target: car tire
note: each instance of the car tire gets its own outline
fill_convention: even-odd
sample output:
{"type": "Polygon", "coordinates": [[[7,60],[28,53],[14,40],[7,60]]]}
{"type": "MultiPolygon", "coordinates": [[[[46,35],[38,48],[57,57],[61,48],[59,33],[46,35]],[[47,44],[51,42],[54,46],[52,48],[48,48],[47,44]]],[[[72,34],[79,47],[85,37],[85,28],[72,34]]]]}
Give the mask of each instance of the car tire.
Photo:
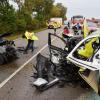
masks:
{"type": "Polygon", "coordinates": [[[3,56],[4,62],[5,63],[9,62],[8,61],[6,54],[7,53],[3,53],[2,58],[3,56]]]}
{"type": "Polygon", "coordinates": [[[4,59],[2,54],[0,54],[0,65],[4,64],[4,59]]]}

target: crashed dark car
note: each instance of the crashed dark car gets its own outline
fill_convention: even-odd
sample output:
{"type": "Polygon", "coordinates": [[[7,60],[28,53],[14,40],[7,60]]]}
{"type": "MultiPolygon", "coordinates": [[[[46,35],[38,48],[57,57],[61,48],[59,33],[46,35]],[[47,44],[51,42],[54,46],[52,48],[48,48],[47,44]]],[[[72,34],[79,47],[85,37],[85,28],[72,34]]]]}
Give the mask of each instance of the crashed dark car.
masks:
{"type": "Polygon", "coordinates": [[[0,38],[0,65],[8,63],[12,61],[17,58],[17,55],[15,47],[14,48],[15,44],[14,41],[11,41],[0,38]]]}

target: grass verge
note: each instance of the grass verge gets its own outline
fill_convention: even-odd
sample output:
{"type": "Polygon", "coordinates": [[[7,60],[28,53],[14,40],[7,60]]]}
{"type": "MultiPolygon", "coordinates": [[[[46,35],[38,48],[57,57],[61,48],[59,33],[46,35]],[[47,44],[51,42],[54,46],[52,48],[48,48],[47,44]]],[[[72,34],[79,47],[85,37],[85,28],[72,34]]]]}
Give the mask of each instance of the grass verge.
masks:
{"type": "MultiPolygon", "coordinates": [[[[14,40],[18,38],[22,37],[22,35],[23,33],[18,34],[20,33],[15,33],[17,34],[13,34],[9,36],[6,36],[5,39],[12,40],[14,40]]],[[[48,28],[42,28],[40,29],[34,30],[35,33],[42,31],[48,28]]]]}

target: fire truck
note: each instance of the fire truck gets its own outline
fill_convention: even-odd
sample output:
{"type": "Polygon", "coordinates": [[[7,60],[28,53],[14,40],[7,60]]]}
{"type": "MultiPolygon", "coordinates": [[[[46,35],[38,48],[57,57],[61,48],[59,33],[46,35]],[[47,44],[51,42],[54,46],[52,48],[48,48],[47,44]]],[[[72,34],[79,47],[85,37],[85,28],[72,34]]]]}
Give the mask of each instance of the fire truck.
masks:
{"type": "Polygon", "coordinates": [[[71,26],[73,27],[78,23],[81,25],[79,26],[83,26],[83,24],[85,17],[84,17],[81,15],[76,15],[72,17],[71,18],[71,26]]]}

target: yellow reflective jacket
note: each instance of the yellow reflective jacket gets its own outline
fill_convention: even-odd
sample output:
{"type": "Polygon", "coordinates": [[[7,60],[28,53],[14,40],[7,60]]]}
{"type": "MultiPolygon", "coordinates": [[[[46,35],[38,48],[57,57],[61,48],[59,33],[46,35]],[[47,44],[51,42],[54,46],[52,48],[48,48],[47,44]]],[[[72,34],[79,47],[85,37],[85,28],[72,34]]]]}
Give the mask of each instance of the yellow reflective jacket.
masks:
{"type": "Polygon", "coordinates": [[[92,43],[96,41],[97,39],[98,38],[94,38],[92,39],[87,43],[85,44],[85,48],[78,51],[78,54],[82,56],[87,58],[91,57],[94,51],[93,46],[92,48],[92,43]]]}
{"type": "Polygon", "coordinates": [[[26,31],[25,34],[26,38],[32,40],[38,40],[38,38],[39,37],[35,36],[34,32],[30,32],[26,31]]]}
{"type": "Polygon", "coordinates": [[[84,20],[83,26],[84,38],[88,36],[89,32],[88,25],[86,20],[84,20]]]}
{"type": "Polygon", "coordinates": [[[53,26],[54,28],[58,28],[56,21],[55,23],[54,21],[53,26]]]}

